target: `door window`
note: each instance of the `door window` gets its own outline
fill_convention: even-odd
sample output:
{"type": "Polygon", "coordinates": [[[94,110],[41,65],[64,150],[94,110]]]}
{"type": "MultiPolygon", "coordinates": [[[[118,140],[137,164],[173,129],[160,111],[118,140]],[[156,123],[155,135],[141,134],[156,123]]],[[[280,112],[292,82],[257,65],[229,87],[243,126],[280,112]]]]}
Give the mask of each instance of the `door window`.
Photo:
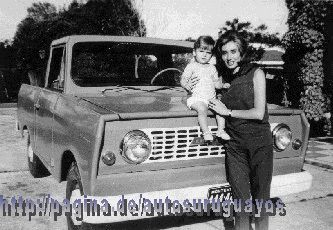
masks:
{"type": "Polygon", "coordinates": [[[63,90],[64,85],[65,67],[65,48],[63,47],[57,47],[52,50],[52,53],[50,67],[48,83],[47,87],[52,89],[63,90]]]}

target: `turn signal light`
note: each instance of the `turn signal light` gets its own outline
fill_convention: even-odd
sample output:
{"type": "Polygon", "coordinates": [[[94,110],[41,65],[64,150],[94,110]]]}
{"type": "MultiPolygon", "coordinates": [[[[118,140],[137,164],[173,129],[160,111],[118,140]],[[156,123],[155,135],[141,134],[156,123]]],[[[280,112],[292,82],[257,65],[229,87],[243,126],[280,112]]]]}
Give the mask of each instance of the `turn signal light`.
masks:
{"type": "Polygon", "coordinates": [[[110,151],[105,151],[107,152],[102,153],[102,159],[103,163],[109,166],[113,166],[111,165],[115,164],[116,160],[116,157],[114,153],[110,151]]]}
{"type": "Polygon", "coordinates": [[[302,141],[298,139],[295,139],[292,143],[292,145],[293,149],[298,150],[302,145],[302,141]]]}

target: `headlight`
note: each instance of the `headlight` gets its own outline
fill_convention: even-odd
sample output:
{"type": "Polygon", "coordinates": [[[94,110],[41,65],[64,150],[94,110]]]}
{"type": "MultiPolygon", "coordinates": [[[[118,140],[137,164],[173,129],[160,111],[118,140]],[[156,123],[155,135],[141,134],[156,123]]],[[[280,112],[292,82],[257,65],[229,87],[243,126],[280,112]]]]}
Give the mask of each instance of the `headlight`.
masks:
{"type": "Polygon", "coordinates": [[[272,132],[273,136],[274,148],[278,151],[282,151],[286,149],[289,145],[291,142],[292,137],[292,133],[289,127],[285,124],[278,124],[273,130],[272,132]]]}
{"type": "Polygon", "coordinates": [[[138,164],[141,163],[146,160],[149,156],[151,152],[151,143],[149,137],[143,132],[139,130],[135,130],[126,134],[124,137],[122,145],[121,154],[127,162],[134,164],[138,164]]]}

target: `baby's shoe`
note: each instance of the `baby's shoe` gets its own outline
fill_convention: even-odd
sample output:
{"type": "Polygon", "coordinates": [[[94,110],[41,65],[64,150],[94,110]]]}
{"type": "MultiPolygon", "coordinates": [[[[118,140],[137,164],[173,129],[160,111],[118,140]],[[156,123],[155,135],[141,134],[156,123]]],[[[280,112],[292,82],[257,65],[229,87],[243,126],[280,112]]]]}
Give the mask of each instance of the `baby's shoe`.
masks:
{"type": "Polygon", "coordinates": [[[224,131],[226,130],[218,130],[217,134],[215,135],[218,137],[219,137],[224,140],[230,140],[230,136],[224,131]]]}
{"type": "Polygon", "coordinates": [[[213,139],[214,139],[212,134],[209,132],[205,132],[204,134],[203,132],[204,144],[209,145],[211,145],[213,141],[213,139]]]}

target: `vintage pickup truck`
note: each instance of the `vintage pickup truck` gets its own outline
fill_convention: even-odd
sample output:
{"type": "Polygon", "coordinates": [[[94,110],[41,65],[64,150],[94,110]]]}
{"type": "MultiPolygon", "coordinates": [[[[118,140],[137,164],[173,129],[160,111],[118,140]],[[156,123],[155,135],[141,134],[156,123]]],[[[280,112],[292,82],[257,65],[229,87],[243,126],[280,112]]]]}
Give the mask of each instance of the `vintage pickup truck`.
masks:
{"type": "MultiPolygon", "coordinates": [[[[45,79],[45,85],[40,87],[23,84],[19,92],[18,105],[18,120],[20,129],[27,139],[27,157],[30,171],[33,177],[42,177],[51,173],[59,182],[67,180],[66,196],[71,202],[83,196],[98,200],[106,199],[112,206],[112,212],[121,198],[129,199],[169,199],[178,201],[195,198],[207,198],[208,191],[214,193],[229,193],[225,173],[225,150],[223,144],[216,142],[211,145],[202,145],[200,141],[201,132],[198,125],[196,112],[189,110],[186,105],[187,92],[179,86],[179,78],[185,66],[192,58],[193,42],[150,38],[111,36],[80,35],[61,38],[52,42],[45,79]]],[[[269,105],[270,122],[274,141],[274,173],[271,192],[271,198],[307,190],[311,187],[312,176],[303,169],[309,133],[309,124],[302,111],[298,110],[269,105]]],[[[79,229],[82,223],[108,223],[137,218],[148,218],[148,215],[137,216],[127,213],[123,215],[105,215],[93,216],[86,214],[81,218],[67,217],[69,229],[79,229]]],[[[209,113],[209,126],[213,133],[217,131],[214,113],[209,113]]]]}

